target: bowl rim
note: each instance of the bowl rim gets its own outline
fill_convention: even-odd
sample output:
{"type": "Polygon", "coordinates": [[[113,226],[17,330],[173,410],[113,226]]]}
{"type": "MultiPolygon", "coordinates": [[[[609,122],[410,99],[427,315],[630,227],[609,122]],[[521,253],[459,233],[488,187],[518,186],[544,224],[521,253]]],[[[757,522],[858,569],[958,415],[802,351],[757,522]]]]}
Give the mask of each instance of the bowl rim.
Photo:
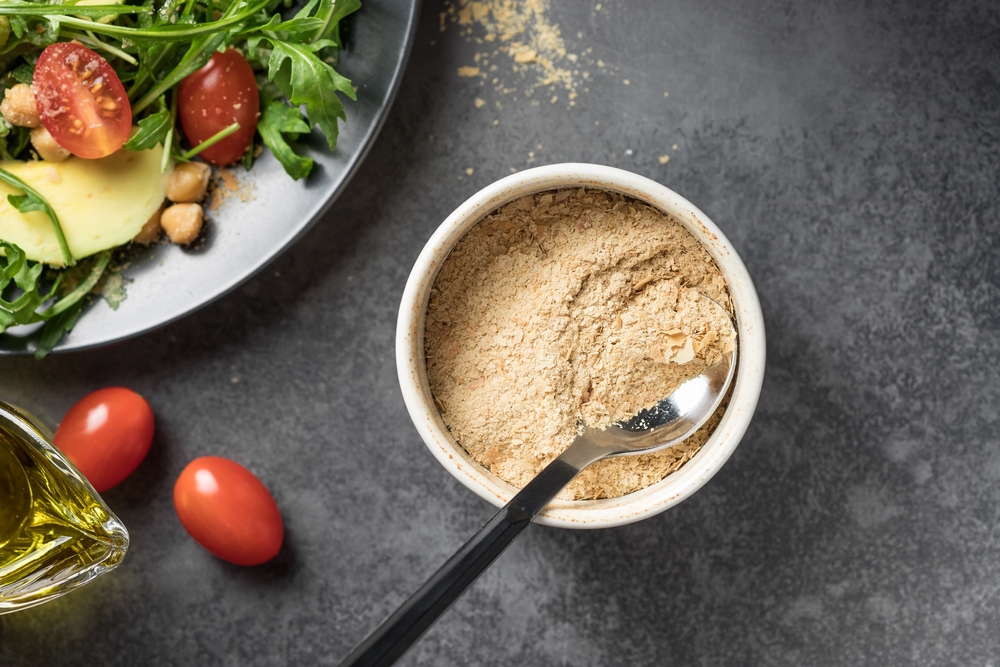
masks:
{"type": "Polygon", "coordinates": [[[685,500],[713,477],[732,454],[748,428],[760,394],[765,364],[765,331],[759,299],[745,265],[721,230],[699,209],[668,187],[632,172],[608,166],[580,163],[561,163],[520,171],[486,186],[457,207],[434,232],[416,259],[404,289],[397,322],[396,341],[397,372],[406,409],[426,446],[447,471],[473,492],[499,508],[506,504],[518,489],[483,468],[452,438],[431,398],[423,356],[425,316],[430,292],[442,264],[461,237],[488,214],[519,197],[549,190],[585,187],[618,192],[644,202],[675,217],[707,248],[727,282],[736,317],[739,356],[730,402],[717,428],[698,452],[678,470],[653,485],[618,498],[594,500],[554,500],[535,520],[540,524],[569,528],[596,528],[622,525],[653,516],[685,500]]]}

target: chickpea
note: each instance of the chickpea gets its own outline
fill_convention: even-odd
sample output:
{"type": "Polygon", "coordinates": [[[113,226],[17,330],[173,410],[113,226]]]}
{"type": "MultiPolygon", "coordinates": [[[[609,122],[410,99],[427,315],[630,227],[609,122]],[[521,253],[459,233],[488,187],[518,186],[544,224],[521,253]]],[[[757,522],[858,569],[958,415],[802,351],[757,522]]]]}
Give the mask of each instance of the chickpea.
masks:
{"type": "Polygon", "coordinates": [[[60,162],[65,160],[70,156],[70,152],[58,144],[49,132],[44,126],[40,126],[33,129],[30,134],[30,140],[34,148],[42,159],[51,162],[60,162]]]}
{"type": "Polygon", "coordinates": [[[22,83],[18,83],[6,91],[3,100],[0,104],[0,112],[7,121],[15,126],[35,128],[41,124],[34,96],[30,86],[22,83]]]}
{"type": "Polygon", "coordinates": [[[206,192],[211,170],[207,164],[199,162],[181,163],[174,168],[168,180],[166,194],[171,201],[181,203],[198,202],[203,198],[206,192]]]}
{"type": "Polygon", "coordinates": [[[162,204],[154,213],[144,225],[138,234],[133,238],[133,242],[144,245],[148,245],[158,240],[163,230],[161,223],[161,216],[165,207],[162,204]]]}
{"type": "Polygon", "coordinates": [[[199,204],[191,203],[177,203],[165,209],[160,218],[160,223],[172,242],[179,245],[186,245],[195,240],[201,231],[203,220],[203,210],[199,204]]]}

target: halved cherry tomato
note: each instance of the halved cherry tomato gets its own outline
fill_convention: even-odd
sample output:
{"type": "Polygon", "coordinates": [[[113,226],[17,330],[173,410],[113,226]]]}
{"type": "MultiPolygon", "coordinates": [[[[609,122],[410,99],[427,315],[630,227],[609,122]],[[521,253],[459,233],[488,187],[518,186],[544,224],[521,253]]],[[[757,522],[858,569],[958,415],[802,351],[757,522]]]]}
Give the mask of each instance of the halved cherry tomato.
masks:
{"type": "Polygon", "coordinates": [[[229,48],[222,52],[216,52],[205,66],[182,80],[179,86],[178,110],[184,133],[194,148],[235,122],[240,124],[239,130],[200,153],[201,157],[208,162],[222,166],[238,162],[250,147],[256,130],[259,107],[258,86],[251,66],[237,50],[229,48]]]}
{"type": "Polygon", "coordinates": [[[121,148],[129,136],[132,120],[132,112],[125,90],[116,73],[103,57],[79,43],[61,42],[49,45],[41,53],[36,64],[32,86],[41,121],[58,144],[79,157],[93,159],[107,156],[121,148]]]}
{"type": "Polygon", "coordinates": [[[238,565],[257,565],[272,559],[280,550],[283,540],[283,522],[275,501],[264,485],[246,468],[228,459],[215,456],[205,456],[194,460],[183,470],[174,486],[174,504],[180,521],[189,534],[200,544],[219,558],[238,565]]]}
{"type": "Polygon", "coordinates": [[[96,391],[84,397],[70,409],[56,430],[53,440],[55,444],[76,466],[99,493],[117,485],[132,473],[146,456],[153,438],[154,420],[152,409],[142,396],[126,388],[112,387],[96,391]]]}

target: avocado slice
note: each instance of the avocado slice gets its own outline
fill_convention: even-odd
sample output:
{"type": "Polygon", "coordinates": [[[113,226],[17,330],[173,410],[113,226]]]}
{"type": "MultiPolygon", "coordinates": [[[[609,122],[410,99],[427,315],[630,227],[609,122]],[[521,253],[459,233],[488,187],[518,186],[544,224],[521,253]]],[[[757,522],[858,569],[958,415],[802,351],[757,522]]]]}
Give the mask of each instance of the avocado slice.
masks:
{"type": "MultiPolygon", "coordinates": [[[[58,216],[72,254],[77,259],[129,242],[163,203],[170,170],[161,172],[162,147],[158,145],[152,149],[136,152],[121,150],[107,157],[93,160],[71,157],[62,162],[30,161],[0,161],[0,167],[21,179],[46,198],[58,216]]],[[[20,213],[7,199],[7,194],[21,194],[18,190],[0,181],[0,238],[23,249],[28,259],[58,266],[64,264],[51,220],[42,212],[20,213]]]]}

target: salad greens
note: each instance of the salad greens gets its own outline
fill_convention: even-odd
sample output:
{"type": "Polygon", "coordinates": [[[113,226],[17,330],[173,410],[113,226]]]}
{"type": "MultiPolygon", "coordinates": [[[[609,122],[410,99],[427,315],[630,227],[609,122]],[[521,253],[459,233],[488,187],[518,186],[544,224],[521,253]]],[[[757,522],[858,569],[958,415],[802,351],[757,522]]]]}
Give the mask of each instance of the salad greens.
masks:
{"type": "MultiPolygon", "coordinates": [[[[334,69],[341,46],[340,20],[360,7],[360,0],[310,0],[294,11],[291,0],[143,0],[140,5],[128,0],[123,4],[79,5],[80,0],[47,3],[4,0],[0,7],[0,20],[10,24],[6,36],[0,25],[0,90],[30,79],[39,51],[53,42],[72,38],[101,53],[127,86],[128,96],[141,131],[127,146],[133,150],[163,142],[178,156],[182,154],[174,125],[177,100],[169,94],[184,78],[206,64],[216,50],[232,46],[240,50],[255,69],[260,87],[275,86],[280,94],[262,95],[261,137],[293,179],[306,177],[313,161],[294,152],[283,137],[302,132],[283,128],[319,126],[331,150],[336,146],[339,120],[347,120],[338,92],[355,99],[353,84],[334,69]]],[[[0,133],[0,154],[7,158],[24,150],[26,132],[7,126],[0,133]]]]}
{"type": "Polygon", "coordinates": [[[67,272],[59,272],[49,288],[45,289],[41,279],[44,267],[41,263],[28,261],[22,250],[15,245],[0,240],[0,334],[11,326],[44,323],[38,341],[35,356],[39,358],[44,357],[66,333],[72,329],[82,312],[84,299],[99,282],[110,260],[111,250],[102,251],[88,261],[85,274],[73,288],[61,291],[67,272]],[[18,293],[17,297],[9,300],[3,297],[13,287],[18,293]],[[47,302],[52,302],[46,308],[41,308],[47,302]]]}
{"type": "MultiPolygon", "coordinates": [[[[75,40],[104,56],[125,86],[138,130],[124,146],[133,151],[164,145],[164,170],[171,160],[188,161],[200,151],[238,129],[235,123],[195,148],[185,148],[178,130],[178,83],[205,65],[216,51],[234,47],[244,55],[256,74],[260,96],[259,136],[293,180],[308,177],[314,161],[295,149],[296,139],[318,126],[331,150],[336,146],[340,121],[347,119],[339,94],[355,99],[353,84],[335,70],[342,45],[341,19],[360,8],[360,0],[95,0],[52,0],[46,1],[0,0],[0,99],[14,84],[31,82],[40,51],[53,42],[75,40]]],[[[26,259],[21,248],[0,239],[0,335],[10,326],[43,323],[36,356],[44,356],[75,323],[83,307],[85,296],[98,284],[112,253],[105,250],[76,268],[54,211],[36,191],[0,168],[0,180],[24,193],[7,197],[20,212],[44,211],[52,220],[67,269],[56,270],[26,259]],[[74,281],[63,279],[72,272],[74,281]]],[[[0,159],[9,160],[27,155],[30,130],[12,125],[0,116],[0,159]]],[[[248,168],[253,164],[255,146],[251,145],[242,162],[248,168]]]]}

